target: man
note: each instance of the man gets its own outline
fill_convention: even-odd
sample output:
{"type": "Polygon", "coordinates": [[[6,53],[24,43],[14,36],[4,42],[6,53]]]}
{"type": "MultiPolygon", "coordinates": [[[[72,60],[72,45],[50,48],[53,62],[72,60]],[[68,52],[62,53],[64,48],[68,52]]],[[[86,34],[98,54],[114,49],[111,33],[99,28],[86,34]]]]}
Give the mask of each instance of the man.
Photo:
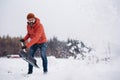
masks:
{"type": "MultiPolygon", "coordinates": [[[[23,42],[29,39],[30,37],[30,41],[29,42],[24,45],[26,46],[22,46],[22,49],[30,48],[29,55],[33,57],[34,57],[34,55],[37,49],[39,48],[41,51],[41,55],[43,67],[43,72],[46,73],[47,73],[48,69],[47,71],[47,59],[46,52],[47,44],[46,43],[47,41],[43,26],[40,22],[40,20],[36,17],[35,16],[33,13],[29,13],[27,16],[27,32],[26,36],[22,39],[19,41],[23,42]]],[[[33,66],[29,64],[28,67],[28,74],[32,74],[33,70],[33,66]]]]}

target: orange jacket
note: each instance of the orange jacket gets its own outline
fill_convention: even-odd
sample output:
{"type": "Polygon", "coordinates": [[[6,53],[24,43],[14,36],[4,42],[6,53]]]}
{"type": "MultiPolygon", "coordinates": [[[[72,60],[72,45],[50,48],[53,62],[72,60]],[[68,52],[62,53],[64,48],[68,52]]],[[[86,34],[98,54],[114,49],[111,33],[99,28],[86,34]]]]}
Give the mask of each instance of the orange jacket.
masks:
{"type": "Polygon", "coordinates": [[[39,44],[42,43],[47,42],[46,36],[44,30],[43,25],[41,24],[39,19],[37,17],[36,20],[35,25],[34,23],[32,27],[31,28],[28,24],[27,27],[27,33],[25,37],[24,38],[25,42],[29,37],[31,39],[30,42],[27,43],[26,46],[28,48],[33,45],[35,44],[39,44]]]}

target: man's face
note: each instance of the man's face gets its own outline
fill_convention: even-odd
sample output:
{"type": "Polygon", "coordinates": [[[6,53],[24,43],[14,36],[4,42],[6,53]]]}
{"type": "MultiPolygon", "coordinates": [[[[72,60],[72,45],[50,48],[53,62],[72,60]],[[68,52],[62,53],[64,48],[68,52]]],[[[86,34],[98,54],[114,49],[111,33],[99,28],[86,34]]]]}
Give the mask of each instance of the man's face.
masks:
{"type": "Polygon", "coordinates": [[[35,18],[29,18],[31,19],[27,19],[27,21],[28,25],[32,26],[35,22],[35,18]]]}

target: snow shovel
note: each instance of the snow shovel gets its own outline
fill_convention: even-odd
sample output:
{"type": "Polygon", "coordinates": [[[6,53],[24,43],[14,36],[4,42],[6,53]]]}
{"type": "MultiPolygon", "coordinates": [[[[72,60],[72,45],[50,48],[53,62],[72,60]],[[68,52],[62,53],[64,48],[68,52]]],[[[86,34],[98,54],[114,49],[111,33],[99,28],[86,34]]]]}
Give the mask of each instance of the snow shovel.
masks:
{"type": "MultiPolygon", "coordinates": [[[[37,63],[36,59],[35,59],[29,55],[27,54],[25,49],[22,49],[19,54],[20,57],[27,62],[33,66],[37,68],[39,68],[39,65],[38,67],[37,63]]],[[[21,42],[21,45],[24,46],[24,42],[21,42]]]]}

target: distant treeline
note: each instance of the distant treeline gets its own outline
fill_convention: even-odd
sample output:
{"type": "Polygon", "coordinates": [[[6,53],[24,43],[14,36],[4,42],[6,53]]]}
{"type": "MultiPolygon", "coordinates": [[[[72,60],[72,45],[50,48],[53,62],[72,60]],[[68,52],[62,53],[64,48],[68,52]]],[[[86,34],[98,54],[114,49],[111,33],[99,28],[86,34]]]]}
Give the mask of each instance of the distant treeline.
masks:
{"type": "MultiPolygon", "coordinates": [[[[66,41],[61,41],[56,38],[58,37],[54,37],[50,39],[49,39],[47,43],[47,55],[50,56],[51,56],[51,55],[56,57],[59,58],[68,58],[70,56],[77,56],[75,55],[80,53],[82,56],[84,55],[82,51],[83,50],[81,49],[86,47],[83,42],[80,42],[81,43],[81,47],[80,45],[79,47],[75,45],[77,45],[79,43],[78,40],[75,40],[69,39],[66,41]],[[70,42],[74,44],[71,45],[74,46],[76,46],[76,48],[75,47],[74,51],[71,52],[70,50],[71,46],[68,46],[68,42],[69,44],[70,42]]],[[[0,35],[0,57],[10,55],[19,54],[19,53],[21,49],[20,40],[22,37],[10,37],[8,34],[7,36],[3,36],[1,37],[0,35]]],[[[36,52],[36,56],[40,56],[40,52],[38,49],[36,52]]]]}

